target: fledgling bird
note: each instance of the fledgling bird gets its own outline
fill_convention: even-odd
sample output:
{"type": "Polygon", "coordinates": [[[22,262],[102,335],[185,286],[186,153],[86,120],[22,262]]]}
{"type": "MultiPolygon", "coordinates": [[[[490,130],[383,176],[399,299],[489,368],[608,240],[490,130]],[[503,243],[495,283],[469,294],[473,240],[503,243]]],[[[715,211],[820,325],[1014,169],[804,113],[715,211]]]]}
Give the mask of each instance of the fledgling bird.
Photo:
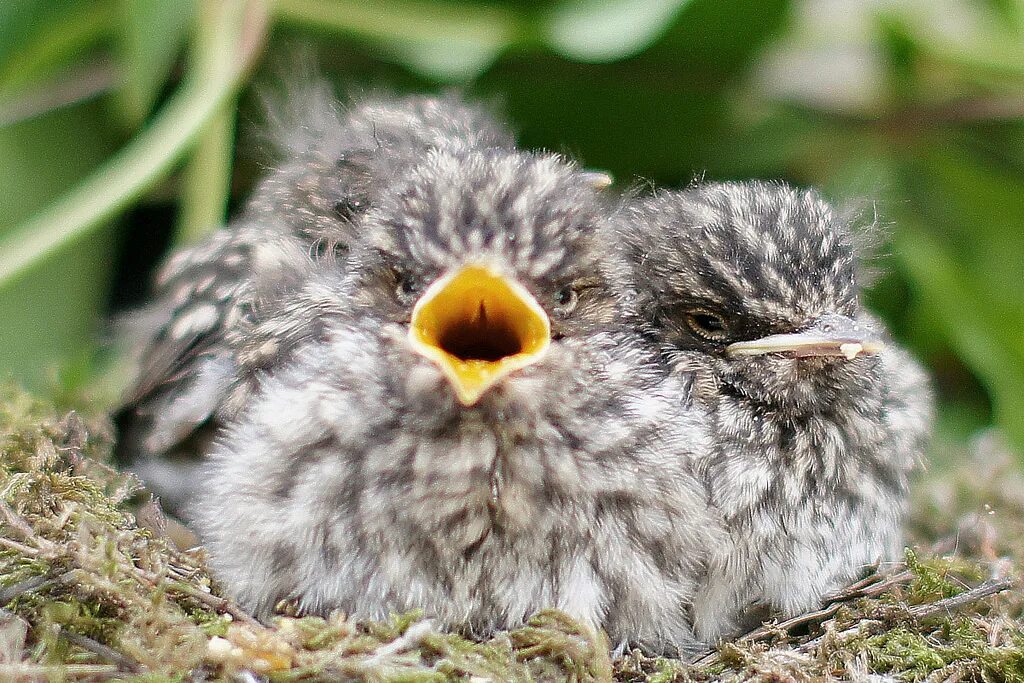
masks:
{"type": "Polygon", "coordinates": [[[313,82],[291,92],[285,106],[271,106],[269,136],[278,148],[281,162],[258,186],[240,217],[199,245],[174,254],[160,273],[153,302],[129,321],[131,336],[141,340],[139,372],[120,413],[119,458],[131,466],[171,511],[180,511],[195,492],[201,455],[219,424],[246,404],[247,395],[232,383],[237,367],[229,346],[257,304],[300,287],[315,261],[333,260],[341,267],[351,243],[359,238],[359,218],[420,157],[431,149],[511,149],[514,143],[507,128],[481,106],[464,103],[451,96],[366,97],[342,111],[325,83],[313,82]]]}
{"type": "Polygon", "coordinates": [[[858,282],[859,263],[853,227],[816,193],[770,182],[708,183],[636,200],[620,222],[635,272],[639,310],[645,315],[646,336],[676,372],[692,373],[694,401],[709,411],[714,448],[697,456],[693,470],[707,488],[708,500],[723,516],[730,540],[717,551],[695,604],[695,632],[708,643],[737,631],[766,609],[787,617],[816,606],[826,594],[843,586],[875,561],[899,559],[902,546],[901,526],[907,506],[909,473],[921,462],[932,424],[932,397],[925,374],[915,361],[888,338],[880,322],[862,307],[858,282]]]}
{"type": "Polygon", "coordinates": [[[707,523],[703,489],[688,472],[689,460],[709,447],[700,410],[687,407],[639,342],[620,296],[626,269],[606,232],[608,211],[590,176],[552,155],[470,150],[447,152],[434,150],[365,215],[347,266],[319,263],[296,293],[261,304],[235,352],[238,381],[252,383],[247,406],[221,431],[206,474],[211,488],[199,504],[197,521],[217,575],[241,605],[263,616],[287,599],[309,614],[341,609],[354,618],[377,618],[420,607],[441,626],[480,634],[520,624],[539,608],[554,607],[608,632],[613,642],[642,644],[658,651],[687,652],[696,646],[690,625],[693,596],[717,527],[707,523]]]}

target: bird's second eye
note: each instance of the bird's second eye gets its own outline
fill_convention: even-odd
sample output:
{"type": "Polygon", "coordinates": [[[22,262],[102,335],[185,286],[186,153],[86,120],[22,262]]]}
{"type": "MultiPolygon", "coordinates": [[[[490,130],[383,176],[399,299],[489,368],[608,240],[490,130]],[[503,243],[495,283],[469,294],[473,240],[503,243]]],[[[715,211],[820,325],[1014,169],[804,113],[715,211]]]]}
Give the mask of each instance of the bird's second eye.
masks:
{"type": "Polygon", "coordinates": [[[421,287],[418,279],[411,275],[396,273],[397,282],[395,291],[399,299],[403,301],[409,301],[416,298],[420,291],[421,287]]]}
{"type": "Polygon", "coordinates": [[[363,202],[357,199],[351,198],[339,201],[335,203],[333,208],[336,216],[346,221],[350,221],[355,215],[361,212],[364,207],[363,202]]]}
{"type": "Polygon", "coordinates": [[[555,306],[559,313],[564,314],[570,313],[577,305],[579,296],[577,290],[571,286],[564,286],[555,292],[553,299],[555,306]]]}
{"type": "Polygon", "coordinates": [[[343,261],[347,252],[347,246],[343,243],[325,238],[320,238],[315,241],[310,250],[310,256],[315,261],[343,261]]]}
{"type": "Polygon", "coordinates": [[[686,313],[686,321],[690,328],[700,337],[713,341],[722,341],[726,339],[728,334],[728,327],[724,318],[718,314],[703,310],[693,310],[686,313]]]}

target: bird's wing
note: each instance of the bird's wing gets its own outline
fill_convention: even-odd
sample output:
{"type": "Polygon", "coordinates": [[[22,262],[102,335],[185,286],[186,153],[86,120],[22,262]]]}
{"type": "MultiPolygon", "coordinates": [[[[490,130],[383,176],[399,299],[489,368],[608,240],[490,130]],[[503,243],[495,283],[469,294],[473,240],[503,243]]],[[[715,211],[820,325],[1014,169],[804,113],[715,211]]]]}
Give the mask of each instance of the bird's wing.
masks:
{"type": "Polygon", "coordinates": [[[246,314],[251,304],[251,282],[252,235],[243,230],[233,231],[223,230],[202,244],[178,253],[165,266],[157,282],[157,296],[154,303],[131,318],[128,324],[135,336],[142,340],[136,377],[124,399],[124,413],[138,419],[137,442],[131,448],[150,454],[157,454],[171,448],[212,416],[228,388],[232,372],[231,352],[226,342],[226,331],[246,314]]]}
{"type": "Polygon", "coordinates": [[[224,422],[247,404],[257,384],[239,350],[246,347],[248,332],[264,303],[284,298],[304,281],[314,264],[310,257],[311,244],[309,238],[290,233],[275,222],[255,223],[243,220],[211,236],[205,243],[176,254],[169,260],[157,282],[154,303],[131,318],[129,325],[140,342],[136,377],[115,420],[120,431],[116,458],[143,478],[169,512],[182,513],[201,490],[200,461],[224,422]]]}

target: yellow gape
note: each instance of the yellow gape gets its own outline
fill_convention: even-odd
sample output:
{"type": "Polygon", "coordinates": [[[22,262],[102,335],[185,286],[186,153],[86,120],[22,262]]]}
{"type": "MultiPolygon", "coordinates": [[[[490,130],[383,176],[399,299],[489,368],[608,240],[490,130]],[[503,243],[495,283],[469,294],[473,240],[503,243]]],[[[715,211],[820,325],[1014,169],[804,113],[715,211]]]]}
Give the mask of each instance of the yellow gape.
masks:
{"type": "Polygon", "coordinates": [[[460,402],[468,407],[475,404],[486,391],[504,377],[541,359],[550,344],[550,322],[544,310],[524,287],[484,265],[466,265],[459,270],[446,274],[431,285],[414,306],[409,331],[410,343],[415,350],[438,365],[452,385],[460,402]]]}

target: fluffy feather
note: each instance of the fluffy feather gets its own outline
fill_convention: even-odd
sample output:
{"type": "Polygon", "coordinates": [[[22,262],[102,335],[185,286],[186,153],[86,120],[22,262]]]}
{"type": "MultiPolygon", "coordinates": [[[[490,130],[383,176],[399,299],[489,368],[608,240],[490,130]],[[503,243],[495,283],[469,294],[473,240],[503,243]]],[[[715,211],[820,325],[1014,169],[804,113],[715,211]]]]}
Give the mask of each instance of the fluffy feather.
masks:
{"type": "Polygon", "coordinates": [[[218,575],[241,604],[265,615],[279,600],[292,600],[309,613],[342,609],[355,617],[381,618],[393,611],[421,608],[445,626],[483,633],[519,624],[537,609],[554,606],[608,632],[614,641],[639,643],[657,651],[688,652],[698,646],[691,630],[692,599],[719,529],[705,517],[704,493],[687,463],[710,448],[701,411],[687,406],[676,380],[665,375],[640,343],[621,297],[625,267],[609,244],[607,207],[585,174],[555,156],[479,150],[434,151],[426,155],[361,222],[363,235],[343,269],[324,262],[310,269],[299,292],[256,307],[253,329],[238,339],[239,381],[251,383],[246,406],[219,437],[207,475],[211,487],[197,518],[218,575]],[[483,260],[529,289],[552,318],[553,339],[545,359],[504,379],[471,408],[460,404],[437,366],[412,351],[406,338],[410,310],[419,292],[438,276],[469,261],[483,260]],[[252,364],[242,359],[263,346],[273,350],[252,364]],[[576,293],[568,307],[556,294],[567,286],[576,293]]]}
{"type": "Polygon", "coordinates": [[[208,447],[208,435],[246,404],[246,396],[233,381],[235,359],[229,347],[261,302],[281,297],[301,286],[308,271],[319,261],[342,267],[351,244],[359,239],[357,221],[409,167],[432,149],[511,149],[511,135],[484,109],[447,97],[410,96],[398,98],[375,97],[359,100],[343,111],[324,82],[313,80],[294,90],[287,106],[270,111],[270,130],[282,155],[279,164],[258,186],[239,218],[204,242],[176,253],[163,268],[157,280],[152,304],[129,319],[127,335],[138,340],[138,372],[120,413],[119,457],[148,481],[168,509],[180,510],[195,493],[194,458],[208,447]]]}
{"type": "Polygon", "coordinates": [[[786,617],[815,606],[826,594],[844,585],[874,561],[898,559],[902,544],[901,525],[907,505],[908,475],[921,461],[932,423],[932,396],[924,373],[913,359],[889,339],[881,354],[842,358],[794,358],[779,354],[732,357],[725,350],[730,343],[799,331],[823,316],[841,314],[884,336],[881,324],[862,308],[859,297],[857,241],[850,225],[816,193],[779,184],[751,182],[705,184],[634,201],[620,224],[635,271],[639,309],[645,316],[646,338],[674,371],[692,375],[696,402],[709,412],[714,448],[696,457],[694,471],[729,531],[729,541],[718,549],[696,600],[695,629],[708,642],[734,632],[767,609],[786,617]]]}

